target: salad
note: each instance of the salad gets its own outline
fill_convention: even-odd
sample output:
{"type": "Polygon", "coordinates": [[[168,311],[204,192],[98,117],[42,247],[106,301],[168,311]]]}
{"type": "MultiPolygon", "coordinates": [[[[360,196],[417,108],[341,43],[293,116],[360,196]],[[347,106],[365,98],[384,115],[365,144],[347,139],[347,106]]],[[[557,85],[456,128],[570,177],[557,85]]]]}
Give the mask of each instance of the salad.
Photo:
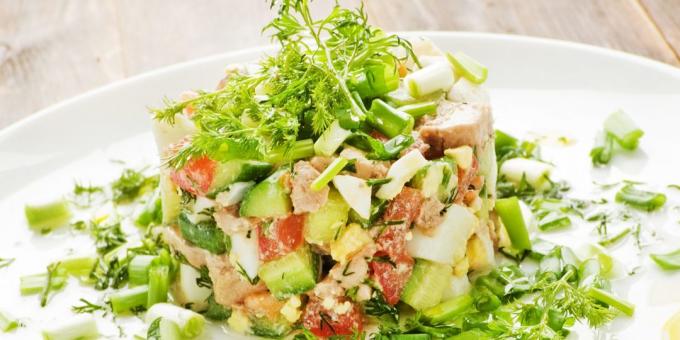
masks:
{"type": "MultiPolygon", "coordinates": [[[[43,328],[44,339],[100,338],[101,334],[94,315],[141,316],[147,327],[134,337],[153,339],[185,339],[203,337],[206,324],[224,325],[234,332],[266,338],[307,339],[565,339],[577,325],[599,330],[619,316],[634,316],[635,307],[613,291],[611,281],[618,266],[605,247],[632,236],[641,249],[641,225],[612,233],[607,227],[614,219],[633,220],[635,214],[658,210],[666,203],[666,195],[642,189],[637,181],[605,185],[618,190],[614,200],[625,208],[617,216],[597,210],[610,202],[569,198],[569,184],[553,179],[554,166],[542,159],[537,144],[494,129],[489,97],[483,85],[487,77],[487,67],[460,51],[442,51],[430,40],[401,38],[369,25],[363,9],[334,8],[326,18],[313,18],[306,0],[271,2],[279,14],[265,29],[280,46],[276,52],[251,63],[227,65],[225,76],[213,91],[188,91],[153,111],[153,131],[161,161],[160,169],[126,170],[108,187],[77,184],[70,198],[43,205],[26,205],[25,212],[30,228],[45,234],[65,225],[92,236],[95,255],[62,259],[47,266],[46,272],[21,277],[21,295],[38,295],[42,307],[73,278],[103,293],[99,301],[82,300],[72,309],[79,316],[43,328]],[[535,232],[567,228],[576,217],[597,224],[601,240],[586,252],[545,241],[535,232]],[[85,209],[105,204],[130,212],[82,217],[85,209]]],[[[635,151],[644,133],[624,111],[609,115],[590,155],[595,166],[605,166],[622,150],[635,151]]],[[[667,270],[680,269],[680,253],[652,254],[656,264],[667,270]]],[[[22,325],[20,320],[0,310],[0,330],[9,332],[22,325]]],[[[0,271],[14,260],[0,259],[0,271]]],[[[668,332],[680,332],[672,323],[668,332]]]]}

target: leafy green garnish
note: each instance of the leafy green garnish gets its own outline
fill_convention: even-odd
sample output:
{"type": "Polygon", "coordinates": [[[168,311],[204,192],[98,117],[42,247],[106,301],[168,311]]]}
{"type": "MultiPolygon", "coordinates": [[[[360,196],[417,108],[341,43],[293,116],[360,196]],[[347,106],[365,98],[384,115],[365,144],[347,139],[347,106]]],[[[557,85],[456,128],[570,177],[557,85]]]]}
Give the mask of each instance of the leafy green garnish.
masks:
{"type": "Polygon", "coordinates": [[[133,201],[148,190],[157,187],[158,183],[158,176],[145,176],[143,172],[132,169],[125,169],[120,177],[111,184],[112,196],[113,202],[118,204],[123,203],[128,203],[133,201]]]}
{"type": "Polygon", "coordinates": [[[79,301],[83,304],[82,305],[76,306],[77,305],[72,306],[72,311],[75,313],[93,313],[96,311],[105,311],[106,309],[103,305],[99,305],[91,302],[83,298],[82,297],[79,301]]]}
{"type": "Polygon", "coordinates": [[[10,266],[15,260],[15,258],[0,258],[0,269],[10,266]]]}

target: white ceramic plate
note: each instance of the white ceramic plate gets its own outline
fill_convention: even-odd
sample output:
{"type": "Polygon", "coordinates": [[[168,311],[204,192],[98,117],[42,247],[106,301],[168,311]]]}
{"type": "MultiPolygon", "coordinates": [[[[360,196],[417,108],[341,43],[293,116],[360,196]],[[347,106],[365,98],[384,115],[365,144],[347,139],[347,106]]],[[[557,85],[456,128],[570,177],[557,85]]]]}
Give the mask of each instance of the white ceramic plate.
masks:
{"type": "MultiPolygon", "coordinates": [[[[680,70],[654,61],[614,51],[571,43],[515,36],[469,33],[409,32],[410,36],[431,37],[443,50],[464,51],[486,64],[491,69],[487,85],[491,92],[497,127],[521,137],[542,137],[545,157],[558,165],[558,175],[572,183],[574,196],[583,197],[593,193],[592,181],[609,182],[625,178],[643,180],[670,196],[665,211],[645,220],[643,229],[649,244],[643,252],[672,250],[680,245],[680,217],[676,207],[680,201],[680,195],[665,188],[666,183],[679,182],[680,160],[677,149],[680,145],[680,70]],[[608,169],[592,169],[588,155],[592,140],[605,115],[619,107],[628,111],[646,132],[639,152],[618,157],[608,169]],[[553,141],[560,135],[573,141],[567,147],[553,141]]],[[[27,339],[38,338],[41,326],[70,316],[70,308],[81,296],[95,301],[100,293],[79,287],[77,282],[71,282],[65,292],[54,296],[47,308],[40,309],[37,296],[19,297],[18,276],[43,271],[47,264],[68,254],[92,251],[88,238],[65,230],[41,237],[28,231],[23,216],[23,205],[28,202],[47,201],[71,190],[76,179],[82,182],[107,183],[123,168],[110,159],[125,160],[128,166],[155,164],[156,157],[146,107],[158,105],[164,96],[174,97],[185,89],[213,89],[228,63],[254,60],[269,49],[263,48],[234,52],[168,67],[101,88],[46,109],[0,132],[0,257],[17,257],[16,262],[8,268],[0,269],[0,308],[21,318],[27,326],[2,338],[27,339]]],[[[615,291],[637,305],[635,319],[619,318],[610,328],[619,338],[632,339],[644,337],[658,339],[665,320],[680,309],[680,273],[665,273],[656,268],[645,254],[638,255],[634,248],[624,245],[612,250],[627,270],[640,265],[637,275],[615,282],[615,291]]],[[[544,237],[574,245],[594,237],[592,225],[580,224],[567,231],[549,234],[544,237]]],[[[131,318],[125,322],[125,333],[129,337],[139,330],[141,322],[131,318]]],[[[119,330],[102,321],[99,326],[105,335],[116,338],[119,330]]],[[[587,330],[579,333],[579,338],[592,338],[597,335],[587,330]]]]}

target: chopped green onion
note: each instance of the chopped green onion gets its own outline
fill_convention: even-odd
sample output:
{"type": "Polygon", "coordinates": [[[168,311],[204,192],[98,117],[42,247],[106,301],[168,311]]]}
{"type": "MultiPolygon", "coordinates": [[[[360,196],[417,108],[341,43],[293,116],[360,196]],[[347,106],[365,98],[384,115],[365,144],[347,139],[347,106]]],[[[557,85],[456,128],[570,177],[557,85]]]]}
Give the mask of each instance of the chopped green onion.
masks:
{"type": "Polygon", "coordinates": [[[138,285],[147,284],[149,280],[149,269],[153,260],[155,259],[155,256],[149,255],[136,255],[130,262],[128,268],[128,275],[130,284],[134,285],[138,285]]]}
{"type": "Polygon", "coordinates": [[[167,297],[170,283],[170,279],[169,266],[165,265],[157,265],[151,267],[149,270],[149,287],[147,299],[147,307],[153,306],[154,304],[167,301],[167,297]]]}
{"type": "Polygon", "coordinates": [[[178,326],[175,322],[162,318],[158,318],[150,324],[147,333],[146,340],[180,340],[183,338],[178,326]]]}
{"type": "Polygon", "coordinates": [[[639,143],[639,139],[645,134],[626,113],[620,110],[610,114],[605,120],[604,125],[605,130],[613,135],[621,146],[626,149],[631,150],[636,149],[639,143]]]}
{"type": "Polygon", "coordinates": [[[539,219],[538,224],[538,228],[543,231],[546,231],[558,229],[571,225],[571,219],[565,214],[560,212],[552,211],[549,212],[539,219]]]}
{"type": "Polygon", "coordinates": [[[680,269],[680,249],[664,254],[650,254],[650,256],[655,263],[660,267],[665,270],[675,270],[680,269]]]}
{"type": "Polygon", "coordinates": [[[56,325],[51,325],[43,329],[42,333],[45,340],[64,340],[87,339],[94,339],[99,338],[100,335],[97,326],[96,320],[90,315],[78,315],[56,325]]]}
{"type": "Polygon", "coordinates": [[[203,331],[205,320],[203,316],[195,312],[167,303],[157,303],[149,308],[146,314],[145,319],[146,322],[151,322],[159,318],[166,319],[176,323],[184,337],[192,338],[200,335],[203,331]]]}
{"type": "Polygon", "coordinates": [[[389,138],[392,138],[398,135],[404,134],[408,134],[413,130],[414,124],[414,120],[413,116],[392,107],[380,99],[374,99],[368,114],[368,121],[371,126],[389,138]]]}
{"type": "Polygon", "coordinates": [[[606,247],[614,244],[621,240],[625,237],[631,232],[631,228],[626,228],[617,234],[607,239],[602,240],[597,243],[600,245],[606,247]]]}
{"type": "Polygon", "coordinates": [[[51,279],[49,273],[34,274],[20,277],[20,291],[21,295],[29,295],[41,293],[45,291],[49,282],[50,285],[49,290],[57,290],[63,288],[67,281],[66,272],[60,266],[52,272],[51,279]]]}
{"type": "Polygon", "coordinates": [[[447,58],[454,67],[455,73],[476,84],[481,84],[487,79],[488,69],[477,61],[461,52],[454,53],[456,54],[447,53],[447,58]]]}
{"type": "Polygon", "coordinates": [[[321,135],[318,140],[314,143],[313,148],[315,154],[323,156],[332,156],[340,146],[352,133],[352,132],[341,127],[339,121],[335,119],[331,124],[321,135]]]}
{"type": "Polygon", "coordinates": [[[517,197],[509,197],[511,198],[498,199],[496,202],[496,210],[503,223],[510,238],[513,247],[522,250],[531,250],[531,242],[523,214],[517,197]]]}
{"type": "Polygon", "coordinates": [[[500,175],[505,177],[508,181],[512,182],[515,186],[519,186],[523,179],[533,188],[538,191],[542,191],[548,189],[550,186],[549,176],[553,168],[552,165],[531,159],[521,158],[513,158],[505,161],[501,166],[499,172],[500,175]]]}
{"type": "Polygon", "coordinates": [[[518,144],[518,140],[514,137],[500,130],[495,130],[495,148],[497,154],[501,154],[501,150],[505,148],[515,148],[518,144]]]}
{"type": "Polygon", "coordinates": [[[289,149],[281,148],[282,147],[274,148],[266,157],[266,161],[273,163],[282,163],[294,161],[300,159],[308,158],[314,155],[314,143],[312,139],[303,139],[295,142],[289,149]]]}
{"type": "Polygon", "coordinates": [[[427,101],[429,102],[424,102],[406,105],[397,108],[398,111],[404,112],[412,116],[416,119],[426,115],[430,115],[436,113],[437,103],[433,101],[427,101]]]}
{"type": "Polygon", "coordinates": [[[634,208],[650,212],[660,208],[666,203],[666,197],[664,194],[640,190],[636,188],[633,184],[628,184],[622,188],[617,193],[615,198],[617,202],[626,204],[634,208]]]}
{"type": "Polygon", "coordinates": [[[37,231],[47,232],[67,224],[71,216],[71,214],[68,203],[64,198],[53,202],[41,205],[26,205],[24,209],[25,215],[29,225],[29,227],[37,231]]]}
{"type": "Polygon", "coordinates": [[[433,307],[427,309],[423,311],[423,315],[430,323],[436,324],[448,321],[455,317],[455,316],[464,312],[473,306],[473,299],[471,294],[465,294],[443,302],[433,307]]]}
{"type": "Polygon", "coordinates": [[[434,93],[442,91],[448,91],[454,84],[455,80],[453,71],[450,65],[443,62],[439,62],[427,66],[409,74],[404,78],[404,82],[407,86],[411,96],[418,98],[434,93]]]}
{"type": "Polygon", "coordinates": [[[15,329],[20,325],[17,319],[16,319],[8,314],[1,311],[0,312],[0,331],[7,333],[15,329]]]}
{"type": "Polygon", "coordinates": [[[613,153],[613,143],[615,138],[610,133],[604,132],[599,132],[595,144],[590,152],[590,156],[593,164],[596,165],[604,165],[609,163],[612,157],[613,153]]]}
{"type": "Polygon", "coordinates": [[[142,285],[130,289],[117,291],[109,296],[109,300],[114,314],[121,314],[140,307],[146,307],[149,290],[149,285],[142,285]]]}
{"type": "Polygon", "coordinates": [[[160,193],[157,189],[151,198],[149,199],[141,213],[136,217],[135,223],[139,226],[143,227],[147,227],[151,224],[160,225],[162,222],[162,205],[161,200],[160,193]]]}
{"type": "Polygon", "coordinates": [[[339,157],[334,159],[332,163],[326,167],[326,168],[311,184],[310,188],[314,191],[318,191],[325,187],[348,163],[347,159],[343,157],[339,157]]]}
{"type": "Polygon", "coordinates": [[[588,288],[588,295],[592,298],[600,302],[604,303],[617,309],[625,314],[629,316],[633,316],[635,308],[633,304],[621,299],[610,293],[601,289],[593,287],[588,288]]]}
{"type": "Polygon", "coordinates": [[[394,62],[393,58],[388,57],[382,62],[369,63],[365,68],[363,72],[357,73],[350,81],[350,87],[361,95],[362,98],[372,98],[377,97],[394,90],[398,88],[399,84],[399,76],[398,69],[394,62]]]}
{"type": "Polygon", "coordinates": [[[97,257],[77,257],[75,258],[69,258],[61,261],[61,268],[63,268],[67,274],[82,280],[88,279],[90,274],[94,268],[97,262],[97,257]]]}

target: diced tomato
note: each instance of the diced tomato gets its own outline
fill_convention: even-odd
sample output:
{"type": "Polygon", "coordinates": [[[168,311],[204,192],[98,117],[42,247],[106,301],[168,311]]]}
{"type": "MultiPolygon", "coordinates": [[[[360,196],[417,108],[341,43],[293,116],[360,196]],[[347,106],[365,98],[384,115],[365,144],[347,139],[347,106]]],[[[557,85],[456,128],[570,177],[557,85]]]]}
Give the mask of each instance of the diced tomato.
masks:
{"type": "Polygon", "coordinates": [[[424,198],[419,190],[408,187],[404,187],[400,193],[389,203],[383,216],[384,221],[390,221],[403,220],[406,224],[408,226],[418,217],[424,198]]]}
{"type": "Polygon", "coordinates": [[[380,284],[385,300],[385,301],[391,305],[397,304],[400,299],[401,293],[408,280],[411,275],[414,266],[414,262],[413,258],[407,255],[402,255],[391,262],[385,261],[371,261],[369,265],[371,269],[373,280],[380,284]]]}
{"type": "Polygon", "coordinates": [[[406,254],[406,235],[408,232],[408,227],[404,224],[400,224],[394,225],[387,226],[377,238],[376,240],[377,250],[383,252],[391,259],[396,259],[406,254]]]}
{"type": "Polygon", "coordinates": [[[296,250],[303,242],[303,231],[305,216],[301,215],[290,214],[284,218],[277,219],[267,226],[262,225],[258,226],[258,232],[259,256],[261,260],[266,261],[280,257],[296,250]]]}
{"type": "Polygon", "coordinates": [[[203,195],[207,193],[212,183],[216,171],[217,163],[206,156],[199,158],[193,159],[186,163],[182,169],[175,171],[171,174],[171,178],[174,183],[182,189],[195,195],[203,195]]]}
{"type": "Polygon", "coordinates": [[[338,314],[335,310],[325,308],[322,304],[322,300],[318,298],[312,298],[308,303],[303,314],[302,319],[303,326],[308,329],[317,336],[322,337],[330,337],[336,335],[349,335],[358,334],[363,330],[362,315],[357,305],[348,300],[340,299],[339,303],[344,303],[348,302],[352,304],[351,308],[346,312],[342,314],[338,314]]]}

